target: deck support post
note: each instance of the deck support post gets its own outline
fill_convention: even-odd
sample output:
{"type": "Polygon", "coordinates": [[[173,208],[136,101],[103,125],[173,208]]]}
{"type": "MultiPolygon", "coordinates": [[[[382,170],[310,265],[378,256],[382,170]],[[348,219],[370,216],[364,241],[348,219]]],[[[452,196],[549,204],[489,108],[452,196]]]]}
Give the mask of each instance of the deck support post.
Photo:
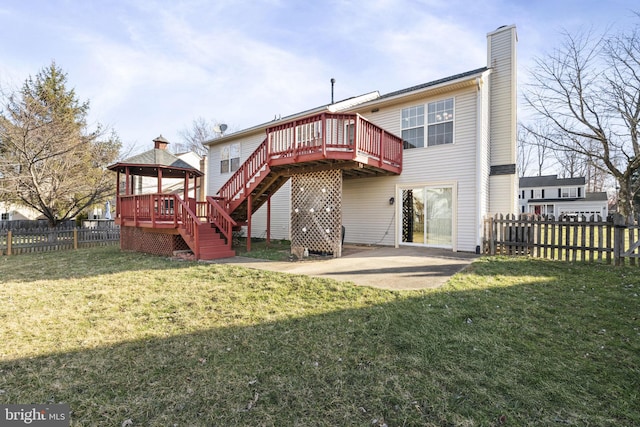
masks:
{"type": "Polygon", "coordinates": [[[189,174],[187,173],[185,173],[184,182],[184,186],[183,199],[188,205],[189,201],[189,195],[188,197],[189,191],[189,181],[190,183],[189,174]]]}
{"type": "Polygon", "coordinates": [[[267,249],[270,245],[270,233],[271,213],[271,195],[270,193],[267,199],[267,210],[266,239],[266,243],[267,249]]]}
{"type": "Polygon", "coordinates": [[[120,218],[120,210],[121,206],[120,199],[120,183],[121,177],[119,169],[117,172],[116,193],[116,211],[115,218],[120,218]]]}
{"type": "Polygon", "coordinates": [[[251,252],[251,236],[252,214],[252,194],[250,193],[247,198],[247,241],[246,239],[247,245],[247,252],[251,252]]]}
{"type": "Polygon", "coordinates": [[[133,194],[132,189],[133,191],[133,186],[131,182],[132,181],[129,167],[126,167],[125,176],[125,195],[129,195],[133,194]]]}

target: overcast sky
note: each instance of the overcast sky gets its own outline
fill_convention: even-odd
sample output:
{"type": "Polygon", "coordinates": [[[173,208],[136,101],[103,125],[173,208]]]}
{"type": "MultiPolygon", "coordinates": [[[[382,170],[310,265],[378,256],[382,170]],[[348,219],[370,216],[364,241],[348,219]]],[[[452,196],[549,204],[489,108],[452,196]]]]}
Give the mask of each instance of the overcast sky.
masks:
{"type": "Polygon", "coordinates": [[[590,30],[601,32],[609,28],[629,28],[639,20],[632,10],[640,10],[637,0],[368,0],[364,1],[332,0],[218,0],[214,1],[88,0],[1,0],[0,9],[0,83],[3,88],[16,87],[53,61],[68,74],[69,86],[75,88],[78,99],[91,101],[90,119],[114,128],[125,145],[137,153],[152,148],[152,139],[161,134],[173,143],[181,143],[180,133],[198,117],[229,124],[229,130],[239,130],[272,120],[277,115],[284,116],[331,102],[331,78],[335,78],[335,100],[378,90],[381,94],[486,66],[486,34],[502,25],[516,24],[518,36],[519,81],[525,80],[533,58],[551,51],[560,41],[560,31],[590,30]]]}

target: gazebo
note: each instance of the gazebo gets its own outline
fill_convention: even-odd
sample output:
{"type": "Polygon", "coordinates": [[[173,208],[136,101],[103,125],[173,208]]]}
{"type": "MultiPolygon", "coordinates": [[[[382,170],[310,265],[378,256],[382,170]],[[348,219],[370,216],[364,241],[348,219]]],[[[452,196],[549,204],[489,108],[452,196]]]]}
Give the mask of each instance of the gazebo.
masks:
{"type": "Polygon", "coordinates": [[[197,259],[210,259],[236,255],[231,249],[231,230],[235,223],[222,210],[215,200],[204,196],[204,173],[167,151],[168,141],[161,135],[155,139],[153,149],[109,166],[108,169],[117,172],[116,196],[117,200],[115,222],[121,226],[121,249],[171,256],[177,251],[190,250],[194,253],[197,259]],[[167,180],[172,184],[179,180],[183,180],[182,198],[178,194],[166,192],[167,180]]]}

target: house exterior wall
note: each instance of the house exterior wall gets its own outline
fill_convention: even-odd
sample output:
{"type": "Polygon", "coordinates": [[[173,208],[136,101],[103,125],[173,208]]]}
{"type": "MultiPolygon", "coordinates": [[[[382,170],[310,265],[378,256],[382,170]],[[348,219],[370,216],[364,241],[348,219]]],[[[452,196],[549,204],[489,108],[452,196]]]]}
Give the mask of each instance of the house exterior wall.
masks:
{"type": "MultiPolygon", "coordinates": [[[[476,235],[477,245],[481,245],[483,236],[483,219],[489,213],[490,201],[490,167],[491,161],[490,138],[490,127],[489,114],[483,114],[478,117],[477,129],[477,138],[478,138],[476,159],[477,163],[477,176],[478,188],[477,192],[478,204],[477,208],[478,210],[477,218],[479,218],[476,235]]],[[[485,112],[489,112],[489,85],[487,84],[489,72],[478,82],[479,86],[478,91],[478,111],[485,112]]]]}
{"type": "MultiPolygon", "coordinates": [[[[557,216],[565,214],[572,215],[585,215],[589,216],[595,213],[605,218],[608,216],[608,201],[603,193],[590,194],[586,193],[585,185],[565,184],[561,185],[549,185],[530,187],[519,187],[519,213],[535,213],[535,207],[539,205],[542,214],[552,215],[557,216]],[[563,200],[561,196],[562,189],[575,189],[577,197],[570,197],[563,200]]],[[[560,178],[559,182],[564,181],[560,178]]]]}
{"type": "Polygon", "coordinates": [[[474,251],[477,244],[477,222],[478,188],[476,184],[477,170],[477,128],[478,116],[477,87],[473,85],[465,89],[450,93],[432,95],[383,108],[374,113],[361,113],[365,118],[377,125],[397,135],[401,133],[401,117],[402,109],[447,98],[454,97],[454,143],[406,150],[403,154],[403,173],[398,176],[344,180],[343,222],[346,229],[345,241],[351,243],[393,245],[399,245],[401,205],[401,192],[403,188],[435,186],[452,186],[457,194],[454,204],[454,220],[457,224],[453,250],[474,251]],[[389,197],[394,197],[397,202],[393,206],[389,205],[389,197]]]}
{"type": "Polygon", "coordinates": [[[557,215],[584,215],[589,216],[593,214],[598,214],[603,218],[607,218],[608,214],[608,205],[607,201],[602,202],[582,200],[571,202],[557,202],[556,205],[557,215]]]}
{"type": "Polygon", "coordinates": [[[41,216],[41,213],[29,207],[4,202],[0,202],[0,221],[21,220],[34,220],[41,216]]]}
{"type": "Polygon", "coordinates": [[[513,166],[513,171],[509,174],[495,174],[490,177],[490,200],[489,213],[515,213],[517,209],[517,199],[516,192],[518,187],[517,176],[515,171],[516,157],[516,124],[517,120],[516,99],[517,78],[516,71],[516,48],[517,38],[515,26],[509,26],[500,28],[487,35],[488,55],[487,65],[491,68],[491,74],[489,78],[490,92],[489,118],[490,122],[490,146],[491,166],[497,169],[502,167],[513,166]]]}
{"type": "MultiPolygon", "coordinates": [[[[487,213],[517,213],[516,137],[516,73],[515,46],[517,37],[514,26],[499,28],[487,36],[488,70],[454,82],[400,94],[392,97],[368,100],[340,111],[350,113],[357,113],[389,132],[402,135],[402,109],[422,104],[426,107],[429,102],[454,98],[454,135],[452,144],[428,146],[425,139],[425,147],[404,150],[402,175],[352,179],[345,179],[343,183],[343,208],[342,221],[346,229],[345,242],[367,244],[397,245],[401,243],[402,189],[436,186],[451,187],[453,195],[453,230],[452,250],[475,251],[482,239],[482,220],[487,213]],[[388,202],[392,196],[396,200],[393,205],[388,202]]],[[[214,195],[232,174],[220,174],[220,148],[227,144],[241,143],[241,164],[264,140],[267,123],[256,128],[224,137],[222,141],[210,143],[208,160],[207,194],[214,195]]],[[[290,238],[290,220],[291,216],[290,187],[288,182],[272,197],[271,220],[271,238],[290,238]]],[[[252,215],[252,237],[264,237],[266,233],[266,205],[252,215]]]]}

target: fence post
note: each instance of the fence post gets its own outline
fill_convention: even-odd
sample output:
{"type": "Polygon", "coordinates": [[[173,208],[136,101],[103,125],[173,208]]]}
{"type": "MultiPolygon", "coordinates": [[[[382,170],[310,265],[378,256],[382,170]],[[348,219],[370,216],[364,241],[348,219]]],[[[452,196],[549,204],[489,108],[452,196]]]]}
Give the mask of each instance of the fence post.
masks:
{"type": "Polygon", "coordinates": [[[493,256],[494,255],[496,254],[496,240],[497,236],[496,235],[495,222],[494,217],[490,217],[489,220],[489,225],[488,229],[489,237],[488,235],[489,241],[489,254],[493,256]]]}
{"type": "Polygon", "coordinates": [[[626,222],[625,216],[618,214],[614,214],[613,218],[614,226],[614,265],[619,267],[622,263],[622,254],[624,250],[624,233],[626,222]]]}
{"type": "Polygon", "coordinates": [[[74,250],[77,250],[78,248],[78,232],[77,228],[74,228],[73,231],[73,246],[74,250]]]}
{"type": "Polygon", "coordinates": [[[12,254],[12,231],[10,230],[8,230],[7,235],[7,254],[8,256],[12,254]]]}

